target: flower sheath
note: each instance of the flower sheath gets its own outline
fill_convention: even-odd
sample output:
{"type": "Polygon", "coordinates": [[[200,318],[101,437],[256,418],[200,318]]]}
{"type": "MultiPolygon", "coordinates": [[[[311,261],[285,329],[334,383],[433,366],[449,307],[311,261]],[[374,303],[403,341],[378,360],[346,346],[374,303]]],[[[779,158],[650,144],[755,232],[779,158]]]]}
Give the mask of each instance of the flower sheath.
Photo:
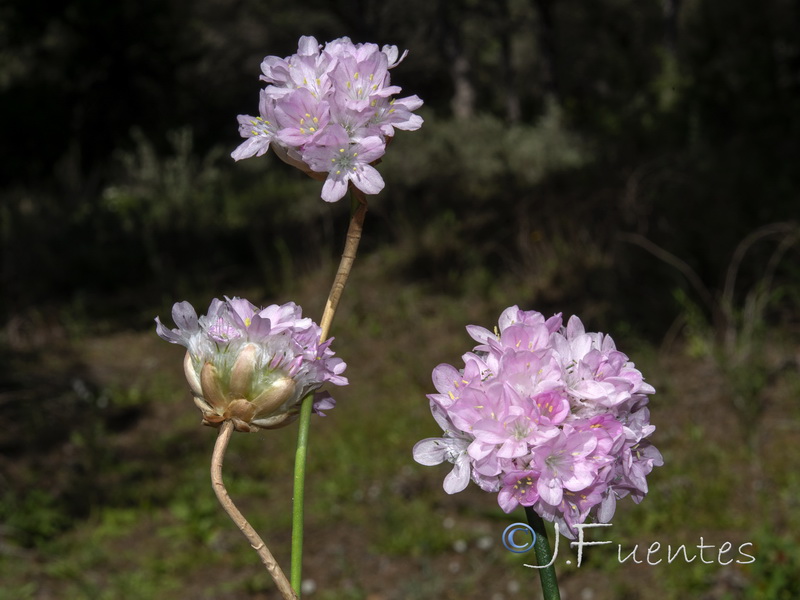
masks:
{"type": "MultiPolygon", "coordinates": [[[[185,346],[187,350],[184,365],[185,374],[196,403],[203,415],[203,424],[217,426],[230,419],[238,431],[252,432],[262,428],[277,428],[288,424],[296,418],[303,398],[327,382],[337,385],[347,385],[347,379],[341,375],[347,366],[329,348],[333,338],[320,343],[320,327],[309,318],[303,318],[301,308],[293,303],[259,309],[246,300],[238,298],[213,300],[206,315],[199,317],[188,301],[174,304],[172,315],[178,328],[170,330],[156,318],[158,336],[169,342],[185,346]]],[[[314,410],[319,414],[335,405],[329,394],[317,393],[314,399],[314,410]]]]}

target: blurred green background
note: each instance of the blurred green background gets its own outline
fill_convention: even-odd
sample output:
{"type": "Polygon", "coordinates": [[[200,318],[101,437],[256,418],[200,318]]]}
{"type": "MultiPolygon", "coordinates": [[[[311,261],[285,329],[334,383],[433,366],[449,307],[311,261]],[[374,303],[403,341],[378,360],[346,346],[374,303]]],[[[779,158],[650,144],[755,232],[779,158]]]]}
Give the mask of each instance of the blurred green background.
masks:
{"type": "MultiPolygon", "coordinates": [[[[654,441],[666,460],[649,478],[650,494],[641,505],[621,501],[612,529],[588,535],[615,544],[587,549],[579,569],[563,544],[557,566],[565,599],[600,600],[619,598],[790,599],[800,597],[798,405],[800,348],[800,2],[787,0],[497,0],[357,0],[336,2],[275,0],[68,0],[55,7],[41,0],[5,0],[0,8],[0,417],[0,599],[273,599],[277,593],[244,539],[218,507],[207,474],[215,432],[202,426],[181,374],[182,350],[155,337],[153,317],[167,318],[174,301],[188,299],[202,312],[213,297],[241,295],[260,305],[294,300],[318,321],[342,249],[348,206],[321,202],[320,185],[269,156],[235,164],[228,155],[239,143],[236,114],[256,112],[261,58],[293,54],[300,35],[395,44],[411,53],[392,74],[393,82],[425,100],[423,129],[398,133],[380,167],[387,186],[371,203],[359,258],[333,327],[336,353],[347,362],[351,386],[335,391],[338,407],[312,424],[307,492],[306,597],[326,600],[540,598],[538,576],[499,543],[504,527],[525,515],[501,513],[495,497],[474,488],[450,497],[440,488],[447,469],[421,467],[410,458],[414,442],[440,433],[429,412],[430,371],[441,362],[456,364],[472,344],[463,327],[471,322],[491,328],[505,306],[580,315],[589,330],[609,332],[658,390],[651,403],[654,441]],[[655,540],[664,546],[732,543],[731,554],[649,565],[618,561],[638,544],[640,561],[655,540]],[[747,541],[753,564],[723,564],[747,541]]],[[[288,569],[294,427],[233,438],[225,466],[230,492],[288,569]]]]}

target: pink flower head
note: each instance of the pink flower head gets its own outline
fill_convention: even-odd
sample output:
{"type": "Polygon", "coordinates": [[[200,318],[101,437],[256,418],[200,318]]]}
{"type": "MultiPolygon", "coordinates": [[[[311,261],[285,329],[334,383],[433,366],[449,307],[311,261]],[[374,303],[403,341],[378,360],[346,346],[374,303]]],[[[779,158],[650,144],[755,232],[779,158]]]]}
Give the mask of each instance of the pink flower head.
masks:
{"type": "MultiPolygon", "coordinates": [[[[457,443],[458,453],[438,456],[414,454],[418,462],[429,465],[448,460],[458,465],[460,485],[466,486],[469,478],[485,491],[498,492],[498,504],[508,513],[519,505],[530,506],[544,518],[564,525],[567,535],[575,535],[574,526],[591,517],[607,523],[613,515],[617,499],[629,495],[638,503],[647,492],[646,476],[664,460],[647,438],[656,428],[649,423],[648,396],[655,391],[607,334],[586,333],[580,319],[572,316],[564,327],[560,313],[548,319],[536,311],[523,311],[514,305],[502,312],[495,332],[471,324],[466,330],[478,344],[464,356],[463,370],[443,363],[433,370],[433,381],[438,393],[428,395],[436,420],[444,430],[449,449],[457,443]]],[[[447,485],[448,494],[464,489],[460,486],[447,485]]]]}
{"type": "MultiPolygon", "coordinates": [[[[301,307],[291,302],[280,306],[274,305],[262,309],[241,298],[213,299],[206,315],[199,317],[188,302],[175,303],[172,313],[177,328],[170,330],[156,317],[157,333],[162,339],[188,348],[184,364],[185,374],[197,405],[202,411],[204,425],[219,426],[224,420],[232,420],[238,431],[255,431],[261,428],[275,428],[288,424],[296,418],[303,398],[311,392],[315,392],[326,382],[335,385],[347,385],[347,379],[342,375],[347,365],[329,349],[332,339],[320,343],[320,327],[309,318],[303,318],[301,307]]],[[[335,401],[327,394],[315,394],[314,407],[316,412],[333,407],[335,401]]]]}
{"type": "Polygon", "coordinates": [[[260,117],[239,116],[240,134],[247,139],[231,155],[236,160],[263,155],[271,146],[282,160],[303,170],[315,178],[325,180],[321,196],[325,201],[334,202],[344,196],[350,183],[366,194],[377,194],[384,186],[382,178],[372,165],[383,155],[388,141],[397,129],[411,131],[422,127],[422,118],[412,112],[423,104],[417,96],[395,99],[401,88],[391,84],[390,70],[405,58],[407,51],[400,53],[396,46],[379,47],[375,44],[354,44],[345,36],[321,46],[313,36],[300,37],[297,54],[284,58],[269,56],[262,61],[262,80],[268,84],[261,92],[260,117]]]}

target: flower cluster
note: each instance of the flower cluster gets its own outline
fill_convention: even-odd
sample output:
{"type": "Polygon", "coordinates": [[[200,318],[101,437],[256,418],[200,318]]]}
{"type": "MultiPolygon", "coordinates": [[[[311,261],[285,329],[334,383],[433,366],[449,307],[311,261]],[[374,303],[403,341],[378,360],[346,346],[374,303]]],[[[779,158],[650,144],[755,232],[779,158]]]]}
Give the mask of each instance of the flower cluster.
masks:
{"type": "Polygon", "coordinates": [[[382,176],[370,165],[384,154],[387,140],[394,135],[394,129],[415,130],[421,126],[422,118],[411,113],[423,104],[416,95],[398,99],[392,99],[402,88],[390,85],[389,69],[400,63],[408,52],[400,55],[396,46],[384,46],[380,50],[376,44],[354,44],[345,36],[321,46],[314,37],[301,37],[297,53],[284,59],[270,55],[262,61],[262,80],[270,84],[260,92],[259,117],[244,115],[238,117],[241,135],[247,139],[231,155],[236,160],[263,155],[271,146],[280,158],[312,175],[328,173],[321,194],[324,201],[334,202],[345,196],[349,181],[366,194],[377,194],[384,186],[382,176]]]}
{"type": "Polygon", "coordinates": [[[433,370],[433,381],[438,393],[429,395],[433,416],[444,431],[443,437],[419,441],[412,450],[416,461],[427,466],[449,461],[454,466],[443,482],[447,493],[461,492],[472,479],[481,489],[498,493],[498,504],[508,513],[519,505],[533,508],[542,518],[559,523],[568,535],[574,535],[574,526],[591,516],[601,522],[609,522],[614,513],[617,499],[630,495],[638,504],[648,492],[646,476],[664,461],[656,448],[646,439],[656,428],[649,424],[648,398],[655,390],[606,334],[585,332],[582,322],[573,315],[564,328],[560,313],[548,319],[535,311],[523,311],[515,306],[504,310],[494,334],[483,327],[467,326],[469,335],[480,344],[463,356],[464,364],[462,371],[444,363],[433,370]]]}
{"type": "MultiPolygon", "coordinates": [[[[158,335],[166,341],[185,346],[187,351],[184,363],[185,374],[197,405],[202,412],[204,425],[219,426],[223,421],[232,420],[237,430],[248,432],[287,425],[297,417],[302,399],[326,382],[336,385],[347,385],[347,379],[341,375],[347,366],[329,348],[333,338],[320,344],[320,327],[309,318],[303,318],[301,308],[292,302],[260,309],[246,300],[238,298],[224,300],[213,299],[206,315],[199,317],[189,302],[178,302],[173,306],[172,315],[178,328],[170,330],[156,317],[158,335]]],[[[314,410],[318,413],[335,405],[329,394],[319,393],[314,397],[314,410]]]]}

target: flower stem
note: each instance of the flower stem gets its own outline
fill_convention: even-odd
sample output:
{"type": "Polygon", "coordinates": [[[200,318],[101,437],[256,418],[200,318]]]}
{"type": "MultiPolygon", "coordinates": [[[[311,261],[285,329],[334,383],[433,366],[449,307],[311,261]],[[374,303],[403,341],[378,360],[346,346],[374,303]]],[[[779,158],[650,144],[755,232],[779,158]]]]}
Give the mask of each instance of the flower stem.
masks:
{"type": "Polygon", "coordinates": [[[525,507],[526,516],[529,524],[533,529],[536,535],[536,539],[534,545],[534,549],[538,565],[543,568],[537,568],[539,573],[542,586],[544,600],[560,600],[560,595],[554,566],[549,563],[553,562],[553,555],[551,551],[547,535],[547,531],[543,519],[534,511],[532,507],[525,507]]]}
{"type": "Polygon", "coordinates": [[[234,504],[227,491],[222,476],[222,470],[224,455],[234,428],[232,421],[228,420],[222,423],[217,440],[214,447],[211,463],[211,474],[212,486],[217,497],[222,506],[250,543],[253,548],[258,554],[285,600],[297,600],[298,596],[294,593],[288,580],[272,554],[262,539],[234,504]]]}
{"type": "Polygon", "coordinates": [[[346,236],[345,246],[343,251],[338,270],[328,297],[320,324],[321,330],[321,341],[327,340],[333,318],[354,262],[361,237],[365,218],[367,211],[367,204],[365,194],[351,185],[350,189],[351,195],[351,220],[346,236]]]}
{"type": "Polygon", "coordinates": [[[304,484],[310,415],[312,411],[313,393],[303,399],[299,420],[298,436],[295,463],[293,502],[292,531],[291,584],[299,598],[301,592],[302,561],[304,510],[304,484]]]}
{"type": "MultiPolygon", "coordinates": [[[[292,530],[291,583],[299,599],[301,593],[302,567],[304,482],[310,418],[313,402],[313,394],[309,394],[303,401],[300,414],[297,446],[295,463],[292,530]]],[[[320,323],[321,331],[320,342],[325,341],[328,337],[333,319],[354,262],[361,237],[367,209],[367,204],[365,194],[351,185],[351,218],[340,263],[332,285],[320,323]]]]}

